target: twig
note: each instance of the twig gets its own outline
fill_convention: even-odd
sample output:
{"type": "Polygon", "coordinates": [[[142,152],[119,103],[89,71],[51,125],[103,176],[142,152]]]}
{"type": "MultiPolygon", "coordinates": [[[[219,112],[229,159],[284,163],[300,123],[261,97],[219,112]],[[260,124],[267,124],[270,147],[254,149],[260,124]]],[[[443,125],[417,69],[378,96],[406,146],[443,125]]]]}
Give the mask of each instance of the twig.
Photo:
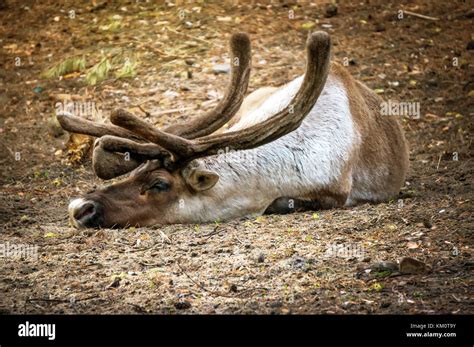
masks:
{"type": "Polygon", "coordinates": [[[79,302],[93,299],[98,298],[99,298],[99,295],[97,294],[93,294],[95,295],[92,295],[88,297],[77,299],[76,298],[75,302],[79,302]]]}
{"type": "Polygon", "coordinates": [[[137,263],[145,267],[160,267],[164,264],[152,263],[139,262],[137,263]]]}
{"type": "Polygon", "coordinates": [[[238,292],[235,296],[238,297],[242,296],[244,294],[255,291],[268,291],[268,288],[262,287],[256,287],[254,288],[248,288],[238,292]]]}
{"type": "Polygon", "coordinates": [[[172,244],[172,242],[170,238],[162,231],[161,230],[159,231],[162,238],[162,242],[165,243],[172,244]]]}
{"type": "Polygon", "coordinates": [[[439,18],[433,17],[428,16],[424,15],[409,11],[405,10],[403,10],[403,14],[404,13],[408,15],[412,15],[411,16],[419,18],[428,20],[437,21],[439,20],[439,18]]]}
{"type": "Polygon", "coordinates": [[[436,171],[438,171],[440,164],[440,163],[443,153],[441,153],[439,157],[438,163],[437,164],[436,171]]]}
{"type": "Polygon", "coordinates": [[[153,116],[158,116],[175,113],[178,112],[182,112],[194,109],[194,107],[184,107],[186,108],[180,107],[182,108],[178,108],[161,111],[153,114],[153,116]]]}
{"type": "Polygon", "coordinates": [[[220,296],[224,296],[226,295],[221,295],[221,293],[210,290],[205,287],[199,283],[194,280],[183,268],[180,264],[178,259],[176,262],[176,263],[179,268],[184,275],[189,279],[197,286],[201,289],[212,294],[215,294],[220,296]]]}
{"type": "Polygon", "coordinates": [[[150,112],[146,111],[141,105],[136,105],[136,107],[142,111],[145,115],[146,117],[150,117],[151,116],[150,112]]]}
{"type": "MultiPolygon", "coordinates": [[[[199,38],[185,33],[179,32],[175,30],[168,27],[166,27],[167,30],[176,34],[184,36],[190,39],[198,41],[204,43],[208,45],[210,44],[210,41],[199,38]]],[[[219,44],[214,44],[219,47],[224,47],[223,45],[219,44]]]]}
{"type": "MultiPolygon", "coordinates": [[[[26,303],[36,304],[34,303],[39,302],[58,303],[71,303],[71,300],[65,299],[57,299],[37,298],[31,298],[26,300],[26,303]]],[[[75,301],[73,302],[78,302],[99,298],[99,294],[95,294],[88,297],[73,300],[75,301]]]]}
{"type": "Polygon", "coordinates": [[[29,303],[33,304],[36,302],[40,302],[57,303],[62,303],[69,302],[69,300],[61,299],[55,299],[37,298],[33,298],[31,299],[27,299],[26,302],[29,303]]]}
{"type": "Polygon", "coordinates": [[[205,235],[202,236],[206,239],[206,241],[211,237],[215,235],[220,233],[222,231],[220,230],[219,229],[219,225],[216,225],[213,230],[213,231],[205,235]]]}
{"type": "Polygon", "coordinates": [[[245,243],[236,236],[233,237],[241,244],[243,244],[245,243]]]}
{"type": "Polygon", "coordinates": [[[126,303],[136,309],[137,311],[142,313],[146,312],[146,309],[139,305],[131,303],[126,303]]]}

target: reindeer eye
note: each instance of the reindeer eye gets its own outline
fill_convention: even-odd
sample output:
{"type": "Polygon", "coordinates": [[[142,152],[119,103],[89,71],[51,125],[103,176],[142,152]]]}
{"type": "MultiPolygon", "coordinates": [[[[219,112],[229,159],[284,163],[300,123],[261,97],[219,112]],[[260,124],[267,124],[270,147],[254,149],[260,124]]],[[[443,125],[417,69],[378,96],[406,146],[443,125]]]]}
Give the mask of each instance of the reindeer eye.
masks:
{"type": "Polygon", "coordinates": [[[153,192],[157,192],[168,191],[170,187],[170,185],[168,182],[162,181],[158,181],[151,185],[149,189],[149,190],[153,192]]]}

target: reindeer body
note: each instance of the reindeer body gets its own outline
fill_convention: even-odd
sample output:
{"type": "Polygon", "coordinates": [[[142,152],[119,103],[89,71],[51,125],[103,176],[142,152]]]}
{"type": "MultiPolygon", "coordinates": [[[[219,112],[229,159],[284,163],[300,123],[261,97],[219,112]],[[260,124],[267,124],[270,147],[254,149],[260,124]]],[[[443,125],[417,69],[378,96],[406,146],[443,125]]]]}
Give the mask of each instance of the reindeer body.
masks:
{"type": "Polygon", "coordinates": [[[271,212],[283,213],[302,208],[325,208],[353,205],[362,202],[380,202],[395,197],[403,184],[408,166],[408,151],[403,132],[397,119],[380,114],[382,100],[364,85],[354,80],[347,71],[337,64],[330,64],[330,38],[325,32],[310,34],[307,41],[307,61],[305,74],[279,88],[269,87],[255,91],[244,100],[250,73],[250,40],[246,34],[235,34],[230,38],[231,61],[239,63],[232,66],[230,80],[225,96],[215,108],[207,113],[193,118],[186,124],[175,124],[162,130],[124,110],[117,110],[111,114],[112,125],[93,123],[69,114],[58,115],[58,119],[66,130],[100,137],[95,144],[93,158],[94,171],[101,178],[110,179],[132,171],[127,178],[74,200],[69,205],[70,220],[76,227],[91,227],[212,222],[271,212]],[[222,132],[222,127],[229,122],[229,128],[222,132]],[[129,160],[123,160],[127,152],[129,160]]]}
{"type": "MultiPolygon", "coordinates": [[[[217,173],[221,177],[210,193],[182,200],[187,209],[176,207],[174,217],[181,214],[181,222],[207,222],[261,214],[276,200],[286,198],[280,202],[293,204],[299,200],[313,202],[307,206],[326,208],[352,205],[362,202],[381,202],[395,197],[403,184],[408,165],[408,151],[402,130],[397,119],[380,115],[380,105],[383,100],[363,85],[357,82],[339,65],[332,64],[329,76],[319,98],[298,129],[268,144],[249,150],[252,154],[239,156],[235,153],[217,155],[198,160],[194,165],[217,173]]],[[[256,90],[245,99],[236,117],[237,121],[225,131],[230,132],[243,129],[266,120],[288,105],[301,85],[302,76],[279,88],[267,88],[256,90]]]]}

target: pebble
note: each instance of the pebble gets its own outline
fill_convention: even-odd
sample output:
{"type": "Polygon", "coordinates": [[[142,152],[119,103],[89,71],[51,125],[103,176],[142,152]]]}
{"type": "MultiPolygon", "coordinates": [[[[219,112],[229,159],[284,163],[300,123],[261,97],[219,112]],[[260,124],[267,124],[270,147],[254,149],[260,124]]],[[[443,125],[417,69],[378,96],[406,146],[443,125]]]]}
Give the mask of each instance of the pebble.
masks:
{"type": "Polygon", "coordinates": [[[400,273],[405,274],[418,274],[426,272],[426,264],[423,262],[413,258],[408,257],[404,257],[400,262],[399,269],[400,269],[400,273]]]}
{"type": "Polygon", "coordinates": [[[179,301],[174,304],[175,309],[182,310],[191,308],[191,303],[188,301],[179,301]]]}
{"type": "Polygon", "coordinates": [[[379,23],[375,23],[374,27],[374,31],[377,32],[382,32],[386,30],[384,24],[377,22],[379,23]]]}
{"type": "Polygon", "coordinates": [[[328,4],[330,5],[326,6],[325,12],[325,16],[328,18],[330,18],[336,16],[338,12],[338,8],[337,5],[333,4],[328,4]]]}
{"type": "Polygon", "coordinates": [[[188,58],[189,59],[185,59],[185,63],[190,66],[194,65],[196,61],[194,59],[188,58]]]}
{"type": "Polygon", "coordinates": [[[231,68],[230,65],[231,64],[217,64],[212,67],[212,69],[213,73],[218,74],[227,74],[229,73],[231,68]]]}
{"type": "Polygon", "coordinates": [[[423,226],[426,228],[431,229],[433,225],[430,220],[426,219],[424,220],[423,221],[423,226]]]}

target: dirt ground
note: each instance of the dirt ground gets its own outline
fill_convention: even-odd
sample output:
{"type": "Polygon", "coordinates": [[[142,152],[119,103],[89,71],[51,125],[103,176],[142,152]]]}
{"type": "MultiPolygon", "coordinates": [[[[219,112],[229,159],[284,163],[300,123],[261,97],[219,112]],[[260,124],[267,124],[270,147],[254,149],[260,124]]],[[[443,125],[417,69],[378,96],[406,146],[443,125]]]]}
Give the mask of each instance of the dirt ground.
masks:
{"type": "Polygon", "coordinates": [[[0,313],[213,313],[410,314],[473,314],[473,190],[472,125],[474,92],[473,55],[473,10],[467,2],[402,1],[391,5],[385,1],[339,2],[336,12],[326,4],[305,2],[289,5],[227,1],[198,1],[183,5],[138,1],[5,1],[0,1],[0,139],[1,182],[0,195],[0,246],[24,245],[37,246],[37,253],[24,257],[4,256],[0,258],[0,313]],[[249,91],[262,86],[283,84],[304,71],[304,42],[309,30],[325,30],[333,36],[333,59],[345,64],[351,73],[387,99],[420,103],[421,116],[402,118],[410,146],[411,169],[399,198],[387,203],[321,211],[268,216],[225,223],[103,230],[76,230],[69,225],[67,214],[68,199],[103,183],[93,175],[86,143],[73,145],[68,134],[61,134],[53,122],[56,102],[66,99],[93,103],[105,120],[114,108],[126,107],[160,127],[210,109],[225,88],[228,76],[214,73],[213,67],[226,62],[228,37],[238,30],[251,34],[254,61],[249,91]],[[87,85],[83,73],[71,73],[61,78],[43,79],[41,72],[73,55],[85,55],[89,67],[117,50],[137,59],[136,77],[108,78],[94,85],[87,85]],[[400,274],[396,263],[406,256],[425,262],[426,269],[417,274],[400,274]],[[427,19],[405,13],[399,19],[400,9],[431,17],[427,19]]]}

